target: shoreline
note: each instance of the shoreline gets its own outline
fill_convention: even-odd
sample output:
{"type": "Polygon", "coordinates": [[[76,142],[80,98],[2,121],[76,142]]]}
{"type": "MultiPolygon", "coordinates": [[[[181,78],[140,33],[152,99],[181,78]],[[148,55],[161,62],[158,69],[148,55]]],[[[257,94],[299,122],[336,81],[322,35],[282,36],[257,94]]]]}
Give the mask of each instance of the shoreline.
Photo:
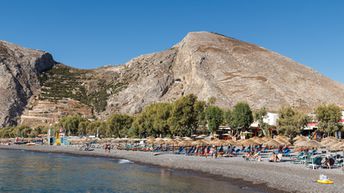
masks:
{"type": "Polygon", "coordinates": [[[234,185],[242,187],[251,187],[260,191],[285,193],[288,192],[296,192],[315,193],[319,192],[334,193],[340,193],[344,188],[344,173],[339,169],[328,170],[324,169],[312,170],[307,168],[303,165],[297,165],[290,163],[276,163],[249,161],[244,161],[242,157],[224,158],[217,158],[219,159],[179,155],[162,153],[155,157],[153,152],[143,152],[119,150],[113,150],[110,154],[106,153],[101,148],[91,152],[79,151],[76,147],[68,146],[26,146],[14,145],[8,146],[4,145],[0,145],[0,149],[17,150],[23,150],[48,153],[59,153],[80,156],[97,157],[121,159],[126,159],[138,164],[153,165],[153,166],[191,171],[199,174],[225,181],[229,181],[234,185]],[[318,184],[315,181],[321,174],[325,174],[335,181],[335,184],[331,185],[318,184]]]}

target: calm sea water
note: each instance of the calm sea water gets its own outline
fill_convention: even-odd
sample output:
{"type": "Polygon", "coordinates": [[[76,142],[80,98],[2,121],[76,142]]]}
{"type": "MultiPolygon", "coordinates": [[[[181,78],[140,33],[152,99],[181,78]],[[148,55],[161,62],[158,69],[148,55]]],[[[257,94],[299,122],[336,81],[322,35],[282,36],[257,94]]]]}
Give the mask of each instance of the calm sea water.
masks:
{"type": "Polygon", "coordinates": [[[245,189],[233,185],[225,180],[221,180],[187,171],[175,170],[131,163],[126,160],[121,160],[101,158],[73,156],[61,154],[54,154],[12,150],[0,150],[0,192],[19,193],[42,192],[46,193],[75,192],[85,193],[104,192],[132,193],[137,192],[157,193],[159,192],[204,193],[206,192],[215,193],[219,192],[238,193],[258,192],[257,191],[246,187],[245,189]]]}

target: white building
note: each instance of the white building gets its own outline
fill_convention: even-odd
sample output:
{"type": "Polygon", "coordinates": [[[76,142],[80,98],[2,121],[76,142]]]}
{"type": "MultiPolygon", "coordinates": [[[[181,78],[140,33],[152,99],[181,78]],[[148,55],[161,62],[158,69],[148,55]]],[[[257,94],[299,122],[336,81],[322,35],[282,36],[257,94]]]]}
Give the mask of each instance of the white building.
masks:
{"type": "Polygon", "coordinates": [[[263,122],[266,123],[271,126],[277,126],[277,121],[279,117],[280,116],[276,113],[272,113],[268,112],[266,116],[264,117],[263,122]]]}
{"type": "MultiPolygon", "coordinates": [[[[268,112],[266,116],[263,118],[263,122],[271,126],[277,126],[277,121],[279,117],[280,116],[276,113],[274,113],[268,112]]],[[[256,121],[252,123],[251,126],[252,127],[256,128],[260,126],[259,125],[258,121],[256,121]]]]}

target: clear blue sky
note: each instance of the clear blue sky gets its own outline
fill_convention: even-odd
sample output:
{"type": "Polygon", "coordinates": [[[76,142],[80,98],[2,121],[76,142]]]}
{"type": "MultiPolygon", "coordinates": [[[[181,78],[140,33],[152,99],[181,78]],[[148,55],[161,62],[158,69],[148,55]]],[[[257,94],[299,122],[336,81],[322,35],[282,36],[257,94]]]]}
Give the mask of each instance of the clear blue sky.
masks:
{"type": "Polygon", "coordinates": [[[27,47],[50,51],[56,60],[75,67],[84,68],[93,68],[108,64],[122,64],[134,57],[144,54],[167,49],[179,41],[190,31],[210,31],[219,33],[242,40],[254,43],[287,56],[320,72],[331,78],[344,83],[344,1],[338,0],[302,0],[231,0],[210,0],[206,1],[198,0],[135,0],[112,1],[70,0],[32,0],[1,0],[0,5],[0,39],[12,42],[27,47]]]}

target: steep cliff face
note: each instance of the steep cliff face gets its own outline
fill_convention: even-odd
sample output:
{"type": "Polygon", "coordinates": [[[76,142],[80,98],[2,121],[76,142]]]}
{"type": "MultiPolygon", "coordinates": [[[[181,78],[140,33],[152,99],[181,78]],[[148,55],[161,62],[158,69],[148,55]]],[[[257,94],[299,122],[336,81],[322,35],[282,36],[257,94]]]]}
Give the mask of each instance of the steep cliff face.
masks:
{"type": "Polygon", "coordinates": [[[38,74],[53,67],[55,63],[50,54],[46,52],[23,48],[0,40],[0,115],[0,126],[11,125],[16,124],[17,120],[23,111],[27,104],[28,99],[33,95],[38,94],[40,86],[38,79],[38,74]]]}
{"type": "Polygon", "coordinates": [[[50,54],[40,51],[22,48],[18,46],[0,41],[0,127],[16,123],[22,114],[22,123],[35,124],[35,119],[43,123],[54,122],[62,116],[72,113],[80,113],[90,117],[94,116],[104,118],[115,112],[135,114],[139,112],[147,105],[155,102],[172,101],[186,94],[196,94],[202,101],[212,97],[216,98],[217,105],[228,108],[240,101],[246,101],[254,108],[266,107],[270,110],[276,110],[285,105],[292,105],[309,111],[321,103],[333,103],[344,106],[344,86],[290,59],[261,47],[217,34],[206,32],[191,32],[183,40],[171,48],[162,52],[145,55],[133,59],[124,65],[105,67],[92,70],[82,70],[55,63],[50,54]]]}
{"type": "Polygon", "coordinates": [[[322,103],[334,103],[340,105],[344,105],[344,86],[290,59],[261,47],[217,34],[205,32],[191,32],[182,41],[169,50],[154,54],[141,56],[127,63],[128,73],[136,74],[135,77],[126,89],[109,99],[106,113],[117,111],[127,113],[134,113],[139,111],[146,105],[156,101],[170,101],[186,94],[195,94],[203,101],[215,96],[217,105],[224,107],[230,107],[240,101],[246,101],[254,108],[266,107],[271,110],[276,110],[285,105],[292,105],[305,110],[311,110],[316,106],[322,103]]]}

